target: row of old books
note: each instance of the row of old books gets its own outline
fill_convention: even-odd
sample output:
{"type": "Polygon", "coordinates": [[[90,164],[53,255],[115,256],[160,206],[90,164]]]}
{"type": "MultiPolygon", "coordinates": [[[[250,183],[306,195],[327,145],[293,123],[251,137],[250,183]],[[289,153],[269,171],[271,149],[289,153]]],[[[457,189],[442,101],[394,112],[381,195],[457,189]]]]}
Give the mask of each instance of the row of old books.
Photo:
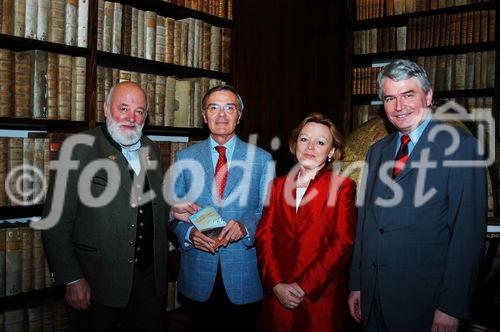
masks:
{"type": "Polygon", "coordinates": [[[0,49],[0,117],[6,117],[84,121],[85,117],[86,62],[86,57],[74,57],[63,54],[57,54],[39,50],[16,52],[5,49],[0,49]]]}
{"type": "Polygon", "coordinates": [[[192,142],[178,142],[160,141],[154,142],[158,147],[160,151],[163,165],[166,171],[170,166],[174,164],[176,153],[181,150],[193,144],[192,142]]]}
{"type": "MultiPolygon", "coordinates": [[[[485,52],[473,52],[462,54],[454,54],[431,56],[421,56],[413,59],[427,71],[429,79],[435,91],[479,89],[495,88],[495,63],[496,51],[487,51],[485,52]]],[[[353,69],[353,94],[357,95],[372,94],[378,94],[377,76],[381,69],[380,67],[359,67],[353,69]]]]}
{"type": "Polygon", "coordinates": [[[0,12],[1,26],[1,33],[5,34],[74,46],[83,47],[87,47],[88,21],[88,12],[90,0],[1,0],[0,12]]]}
{"type": "Polygon", "coordinates": [[[457,54],[441,55],[425,57],[421,56],[414,59],[421,66],[426,69],[431,83],[435,90],[440,91],[474,89],[486,89],[495,87],[495,63],[496,51],[487,51],[485,52],[471,52],[464,54],[457,54]]]}
{"type": "Polygon", "coordinates": [[[487,2],[491,0],[356,0],[356,16],[357,20],[362,20],[380,17],[405,14],[450,7],[459,6],[482,2],[487,2]]]}
{"type": "Polygon", "coordinates": [[[40,204],[44,201],[49,171],[50,155],[50,148],[49,139],[45,138],[30,138],[4,137],[0,139],[0,183],[5,184],[0,186],[0,206],[18,206],[40,204]]]}
{"type": "Polygon", "coordinates": [[[231,32],[230,28],[221,28],[194,18],[189,18],[177,20],[159,15],[152,11],[143,11],[128,5],[124,5],[118,2],[99,1],[97,46],[99,50],[162,62],[209,70],[226,72],[230,72],[231,32]]]}
{"type": "MultiPolygon", "coordinates": [[[[382,104],[365,104],[361,105],[353,105],[353,125],[354,129],[358,127],[364,123],[378,116],[384,116],[384,110],[382,104]]],[[[461,97],[459,98],[449,99],[454,101],[465,108],[469,113],[473,113],[478,109],[484,110],[493,111],[493,97],[461,97]]],[[[435,100],[436,104],[443,104],[449,100],[435,100]]]]}
{"type": "Polygon", "coordinates": [[[233,0],[162,0],[169,3],[176,4],[190,9],[202,12],[207,14],[224,18],[231,20],[233,19],[233,0]]]}
{"type": "Polygon", "coordinates": [[[354,54],[365,54],[405,50],[469,44],[483,42],[490,42],[495,40],[495,32],[496,10],[483,10],[449,15],[443,14],[408,19],[408,26],[404,26],[384,28],[373,28],[368,30],[358,31],[354,31],[354,54]]]}
{"type": "Polygon", "coordinates": [[[49,299],[38,302],[29,303],[24,306],[9,307],[0,313],[0,330],[7,332],[62,332],[69,331],[69,327],[68,308],[64,300],[60,299],[49,299]]]}
{"type": "Polygon", "coordinates": [[[0,296],[10,296],[51,287],[53,286],[53,281],[50,274],[43,247],[41,231],[33,229],[29,227],[11,227],[7,228],[0,228],[0,296]]]}
{"type": "Polygon", "coordinates": [[[116,83],[122,81],[132,81],[141,85],[148,95],[149,105],[149,113],[148,120],[150,125],[159,126],[168,126],[188,128],[199,128],[203,127],[201,112],[201,100],[203,96],[209,88],[225,83],[217,79],[212,79],[205,77],[179,79],[172,76],[165,76],[120,70],[118,69],[98,66],[97,71],[97,122],[104,122],[103,104],[110,88],[116,83]]]}

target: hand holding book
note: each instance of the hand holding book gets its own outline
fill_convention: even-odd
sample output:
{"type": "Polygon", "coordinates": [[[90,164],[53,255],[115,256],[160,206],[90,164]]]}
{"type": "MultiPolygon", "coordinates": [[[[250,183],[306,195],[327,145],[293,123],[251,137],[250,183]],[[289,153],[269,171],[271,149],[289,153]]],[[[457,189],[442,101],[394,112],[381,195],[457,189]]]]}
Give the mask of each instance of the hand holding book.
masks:
{"type": "MultiPolygon", "coordinates": [[[[206,239],[198,235],[199,241],[202,247],[206,247],[207,242],[211,246],[213,250],[207,250],[213,253],[215,249],[216,249],[224,243],[219,238],[222,231],[226,225],[226,223],[219,214],[215,208],[211,206],[207,206],[199,210],[195,213],[189,217],[189,221],[195,226],[196,230],[202,233],[206,239]]],[[[197,234],[193,232],[193,239],[197,234]]],[[[193,243],[195,243],[192,238],[193,243]]]]}

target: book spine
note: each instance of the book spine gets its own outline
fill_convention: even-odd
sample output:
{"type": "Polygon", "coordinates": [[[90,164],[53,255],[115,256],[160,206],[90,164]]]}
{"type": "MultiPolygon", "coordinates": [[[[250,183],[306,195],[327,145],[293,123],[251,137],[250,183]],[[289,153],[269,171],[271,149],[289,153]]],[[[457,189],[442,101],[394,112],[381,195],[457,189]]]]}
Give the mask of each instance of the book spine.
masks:
{"type": "Polygon", "coordinates": [[[57,81],[58,85],[57,102],[58,119],[63,120],[71,120],[71,89],[72,57],[67,55],[62,54],[58,54],[58,64],[57,81]]]}
{"type": "Polygon", "coordinates": [[[13,33],[14,25],[12,21],[14,17],[14,1],[16,0],[2,0],[2,14],[1,27],[1,31],[3,34],[12,35],[13,33]]]}
{"type": "Polygon", "coordinates": [[[37,13],[38,7],[37,0],[25,0],[25,32],[24,37],[34,39],[37,37],[37,13]]]}
{"type": "Polygon", "coordinates": [[[48,60],[48,53],[44,51],[38,50],[34,50],[34,65],[32,69],[33,81],[33,90],[32,88],[33,96],[32,94],[33,106],[32,117],[35,119],[47,119],[47,82],[48,60]]]}
{"type": "Polygon", "coordinates": [[[144,58],[145,54],[144,53],[144,49],[145,41],[144,43],[145,33],[145,12],[141,10],[138,10],[138,28],[137,26],[138,32],[137,34],[138,38],[137,44],[138,46],[138,57],[140,58],[144,58]]]}
{"type": "Polygon", "coordinates": [[[131,22],[130,43],[130,55],[133,57],[138,57],[138,9],[132,7],[131,16],[131,22]]]}
{"type": "Polygon", "coordinates": [[[112,2],[104,1],[103,24],[103,32],[102,47],[102,51],[108,52],[112,52],[113,30],[113,17],[114,7],[112,2]]]}
{"type": "Polygon", "coordinates": [[[157,17],[156,13],[148,10],[145,14],[145,29],[144,27],[145,35],[144,45],[145,58],[150,60],[154,60],[155,58],[156,23],[157,17]]]}
{"type": "Polygon", "coordinates": [[[5,252],[6,266],[5,287],[7,296],[10,296],[18,294],[21,292],[21,276],[22,242],[21,233],[19,228],[6,228],[6,248],[5,252]]]}
{"type": "MultiPolygon", "coordinates": [[[[122,22],[121,26],[123,27],[121,32],[122,36],[122,45],[121,54],[130,56],[132,52],[132,35],[133,13],[133,7],[129,5],[124,5],[123,7],[122,22]]],[[[137,24],[137,16],[134,23],[137,24]]],[[[136,38],[135,43],[138,42],[136,38]]],[[[137,47],[137,45],[134,46],[137,47]]]]}
{"type": "Polygon", "coordinates": [[[12,109],[13,81],[14,83],[13,74],[13,52],[9,50],[5,49],[0,49],[0,117],[8,117],[12,115],[12,109]]]}
{"type": "Polygon", "coordinates": [[[176,107],[175,97],[176,83],[176,79],[171,76],[166,77],[165,92],[165,104],[164,117],[164,121],[163,126],[174,126],[174,114],[176,107]]]}
{"type": "Polygon", "coordinates": [[[122,29],[122,22],[123,8],[122,4],[118,2],[114,2],[113,5],[112,31],[111,52],[117,54],[121,53],[122,29]]]}
{"type": "Polygon", "coordinates": [[[24,0],[15,0],[14,3],[14,28],[13,35],[16,36],[21,37],[25,37],[25,33],[26,1],[24,0]]]}
{"type": "Polygon", "coordinates": [[[66,45],[75,46],[77,41],[77,26],[78,14],[77,16],[78,8],[78,0],[66,0],[65,9],[65,20],[64,39],[66,45]]]}
{"type": "Polygon", "coordinates": [[[77,47],[87,47],[88,24],[88,20],[89,2],[91,0],[79,0],[78,3],[77,27],[77,47]]]}
{"type": "Polygon", "coordinates": [[[15,52],[14,79],[14,117],[21,118],[29,118],[31,113],[31,100],[30,96],[32,95],[31,91],[32,87],[31,76],[31,70],[33,62],[33,51],[27,51],[23,52],[15,52]]]}
{"type": "Polygon", "coordinates": [[[50,9],[50,0],[38,0],[37,3],[36,36],[37,39],[40,40],[47,41],[48,35],[48,20],[50,9]]]}
{"type": "Polygon", "coordinates": [[[167,63],[174,63],[174,51],[175,53],[174,47],[175,25],[175,20],[167,17],[165,20],[165,60],[163,60],[167,63]]]}
{"type": "Polygon", "coordinates": [[[57,103],[58,85],[58,58],[57,54],[53,53],[48,53],[47,62],[47,119],[58,119],[57,103]]]}
{"type": "MultiPolygon", "coordinates": [[[[0,183],[5,184],[0,187],[0,206],[8,206],[8,201],[5,189],[6,178],[8,169],[7,170],[8,156],[8,138],[0,138],[0,183]]],[[[2,230],[0,227],[0,297],[5,295],[5,282],[4,278],[5,274],[5,230],[1,234],[2,230]],[[3,259],[1,255],[3,249],[3,259]],[[1,244],[3,240],[3,245],[1,244]],[[3,270],[1,269],[3,265],[3,270]]]]}
{"type": "Polygon", "coordinates": [[[104,0],[98,0],[98,5],[97,32],[97,50],[103,50],[103,43],[104,23],[104,0]]]}
{"type": "Polygon", "coordinates": [[[158,15],[157,14],[156,22],[156,26],[155,37],[156,35],[155,44],[155,53],[154,60],[160,62],[164,62],[165,58],[165,17],[158,15]]]}
{"type": "Polygon", "coordinates": [[[65,39],[65,0],[51,0],[50,6],[49,25],[48,41],[63,44],[65,39]]]}
{"type": "Polygon", "coordinates": [[[71,114],[71,121],[85,121],[85,99],[86,77],[86,58],[82,57],[72,57],[72,88],[71,97],[72,101],[71,114]]]}
{"type": "Polygon", "coordinates": [[[210,70],[216,71],[220,71],[221,45],[221,30],[219,27],[213,26],[211,28],[210,51],[210,70]]]}
{"type": "Polygon", "coordinates": [[[155,113],[154,124],[157,126],[162,126],[164,122],[165,106],[166,79],[166,77],[164,76],[157,75],[155,85],[155,100],[154,98],[155,106],[154,104],[155,109],[155,113]]]}

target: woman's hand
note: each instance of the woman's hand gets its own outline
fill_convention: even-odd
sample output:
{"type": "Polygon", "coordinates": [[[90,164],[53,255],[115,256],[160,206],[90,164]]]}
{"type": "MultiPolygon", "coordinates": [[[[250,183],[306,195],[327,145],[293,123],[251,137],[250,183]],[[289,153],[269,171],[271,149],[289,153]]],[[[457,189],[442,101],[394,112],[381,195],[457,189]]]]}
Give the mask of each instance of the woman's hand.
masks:
{"type": "Polygon", "coordinates": [[[281,283],[273,287],[273,291],[279,301],[285,308],[290,309],[294,309],[304,300],[305,293],[300,286],[296,283],[289,284],[281,283]]]}

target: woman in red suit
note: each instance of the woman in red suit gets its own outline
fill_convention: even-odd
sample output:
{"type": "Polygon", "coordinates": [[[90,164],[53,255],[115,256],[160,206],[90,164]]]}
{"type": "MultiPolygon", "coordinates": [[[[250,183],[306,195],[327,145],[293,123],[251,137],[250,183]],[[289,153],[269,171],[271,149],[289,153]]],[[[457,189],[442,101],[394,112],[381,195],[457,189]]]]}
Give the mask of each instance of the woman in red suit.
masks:
{"type": "Polygon", "coordinates": [[[293,131],[289,141],[290,149],[298,161],[298,165],[287,176],[280,177],[273,181],[268,204],[264,209],[262,218],[257,228],[256,241],[259,268],[266,295],[263,301],[261,325],[265,331],[349,331],[350,321],[347,304],[348,290],[348,265],[352,252],[356,223],[355,184],[352,180],[334,174],[331,169],[333,160],[339,160],[343,153],[342,136],[329,119],[318,113],[314,113],[306,117],[298,127],[293,131]]]}

